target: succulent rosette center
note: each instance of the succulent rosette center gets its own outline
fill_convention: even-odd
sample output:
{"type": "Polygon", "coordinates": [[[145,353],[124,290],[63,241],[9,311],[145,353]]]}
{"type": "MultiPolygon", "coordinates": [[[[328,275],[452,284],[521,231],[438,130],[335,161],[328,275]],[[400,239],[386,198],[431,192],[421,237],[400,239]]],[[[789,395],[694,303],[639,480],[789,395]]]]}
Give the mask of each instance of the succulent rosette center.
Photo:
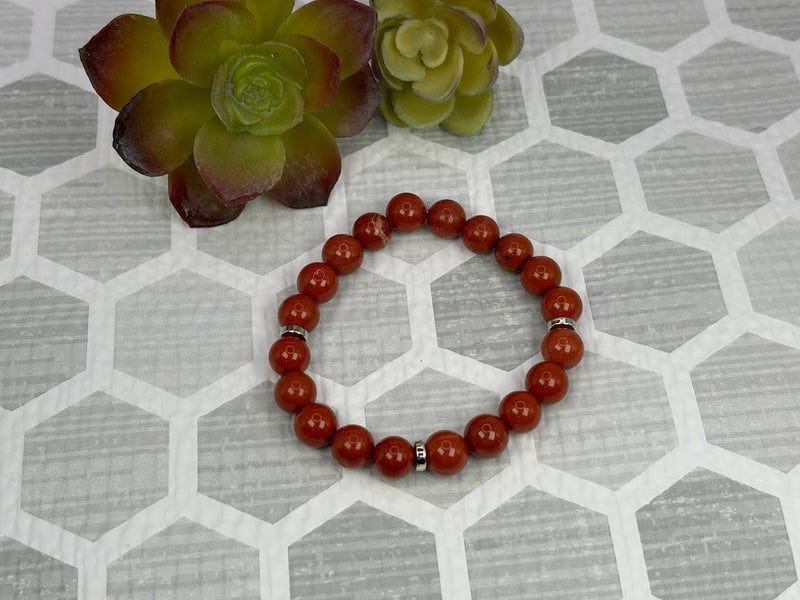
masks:
{"type": "Polygon", "coordinates": [[[243,49],[230,56],[220,67],[214,75],[211,93],[211,103],[216,113],[229,132],[245,131],[255,135],[278,135],[291,129],[303,120],[304,110],[303,89],[306,75],[305,66],[301,56],[294,48],[285,44],[271,42],[243,49]]]}
{"type": "Polygon", "coordinates": [[[103,100],[119,112],[113,132],[113,147],[130,167],[147,176],[169,176],[169,198],[179,215],[191,226],[217,225],[237,218],[245,203],[263,194],[294,209],[325,205],[341,171],[341,159],[335,138],[353,136],[367,126],[383,95],[369,65],[376,32],[377,13],[357,0],[312,0],[294,11],[294,0],[155,0],[156,18],[133,14],[120,15],[111,21],[79,51],[88,78],[103,100]]]}

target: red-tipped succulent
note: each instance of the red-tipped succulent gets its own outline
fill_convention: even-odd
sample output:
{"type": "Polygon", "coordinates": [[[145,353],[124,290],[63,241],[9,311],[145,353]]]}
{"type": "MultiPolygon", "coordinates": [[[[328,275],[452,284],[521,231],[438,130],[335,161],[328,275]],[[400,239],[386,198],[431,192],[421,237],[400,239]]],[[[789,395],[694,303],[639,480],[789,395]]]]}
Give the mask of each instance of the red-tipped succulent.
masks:
{"type": "Polygon", "coordinates": [[[95,90],[108,105],[119,111],[113,133],[114,148],[128,165],[147,176],[169,175],[169,197],[178,214],[191,226],[214,226],[237,218],[248,201],[264,193],[293,209],[324,205],[341,172],[341,158],[334,138],[355,135],[368,124],[382,97],[368,63],[373,47],[377,21],[375,10],[355,0],[314,0],[293,12],[294,0],[156,0],[156,19],[136,14],[122,14],[111,21],[80,50],[81,61],[95,90]]]}

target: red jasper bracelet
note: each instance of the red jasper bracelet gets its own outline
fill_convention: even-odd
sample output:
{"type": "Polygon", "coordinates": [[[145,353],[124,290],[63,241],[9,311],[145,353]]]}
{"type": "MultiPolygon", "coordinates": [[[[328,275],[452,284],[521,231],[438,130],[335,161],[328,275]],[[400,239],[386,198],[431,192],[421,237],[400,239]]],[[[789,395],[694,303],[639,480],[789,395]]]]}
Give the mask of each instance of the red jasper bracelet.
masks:
{"type": "Polygon", "coordinates": [[[427,209],[419,196],[402,192],[389,201],[385,215],[367,212],[355,221],[352,235],[338,234],[328,239],[322,249],[322,261],[311,263],[302,268],[297,278],[298,293],[288,297],[279,306],[280,337],[269,350],[269,364],[280,377],[274,387],[274,400],[281,409],[294,414],[294,430],[300,442],[313,447],[329,446],[334,459],[344,467],[359,468],[371,462],[381,475],[391,478],[402,477],[414,469],[448,475],[462,471],[470,455],[480,458],[494,458],[506,449],[510,433],[528,432],[535,428],[541,419],[543,404],[552,404],[564,398],[568,388],[567,369],[577,366],[583,355],[583,342],[575,330],[575,323],[582,313],[582,300],[574,290],[560,285],[561,271],[556,262],[546,256],[534,256],[531,240],[515,232],[501,236],[498,224],[489,216],[479,215],[467,219],[463,208],[454,200],[440,200],[427,209]],[[352,273],[361,265],[365,251],[377,251],[389,244],[393,231],[412,232],[425,225],[437,236],[443,238],[459,238],[467,248],[476,253],[492,253],[503,270],[520,273],[521,284],[530,294],[541,297],[541,311],[549,330],[541,344],[542,360],[527,371],[523,390],[511,392],[501,400],[498,415],[480,414],[467,423],[463,436],[450,430],[436,431],[424,442],[411,443],[402,437],[390,436],[375,443],[367,428],[353,424],[338,427],[336,415],[330,407],[316,401],[316,385],[305,372],[310,362],[310,352],[305,340],[319,322],[319,303],[330,301],[338,290],[339,276],[352,273]]]}

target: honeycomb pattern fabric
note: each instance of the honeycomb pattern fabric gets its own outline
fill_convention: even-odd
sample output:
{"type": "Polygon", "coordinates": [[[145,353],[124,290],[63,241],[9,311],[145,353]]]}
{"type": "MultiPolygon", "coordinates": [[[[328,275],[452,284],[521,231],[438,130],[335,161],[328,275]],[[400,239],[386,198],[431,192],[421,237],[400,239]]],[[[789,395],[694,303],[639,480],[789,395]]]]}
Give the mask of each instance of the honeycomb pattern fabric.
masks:
{"type": "MultiPolygon", "coordinates": [[[[115,13],[155,11],[152,0],[0,0],[0,598],[7,600],[201,599],[208,600],[392,599],[798,600],[800,588],[800,3],[791,0],[505,0],[527,35],[522,56],[499,74],[495,112],[482,134],[472,138],[397,129],[377,117],[360,136],[342,141],[343,172],[327,207],[295,212],[263,198],[251,203],[239,220],[218,229],[191,231],[170,211],[164,179],[146,179],[130,171],[110,149],[114,113],[98,101],[77,62],[76,49],[115,13]],[[417,473],[395,483],[365,470],[344,472],[326,454],[294,441],[289,418],[270,402],[275,379],[265,360],[277,332],[274,312],[303,264],[317,260],[323,241],[401,191],[415,191],[429,203],[447,196],[533,239],[536,252],[556,258],[587,307],[578,327],[588,349],[565,401],[547,408],[537,431],[514,439],[499,459],[474,462],[452,479],[417,473]]],[[[491,412],[536,361],[544,326],[516,278],[461,246],[420,232],[395,236],[387,250],[367,256],[362,271],[342,279],[339,296],[322,307],[322,323],[312,336],[311,375],[341,421],[366,424],[378,437],[394,433],[421,440],[440,427],[459,430],[477,412],[491,412]]]]}

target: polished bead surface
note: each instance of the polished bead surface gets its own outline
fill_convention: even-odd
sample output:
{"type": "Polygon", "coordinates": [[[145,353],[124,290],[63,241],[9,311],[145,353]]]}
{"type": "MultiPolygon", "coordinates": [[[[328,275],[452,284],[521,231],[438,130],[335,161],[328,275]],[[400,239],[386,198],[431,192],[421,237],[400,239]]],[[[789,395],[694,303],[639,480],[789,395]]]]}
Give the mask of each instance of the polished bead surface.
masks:
{"type": "Polygon", "coordinates": [[[321,255],[323,262],[329,265],[340,275],[346,275],[355,272],[361,265],[363,261],[364,249],[360,242],[353,235],[343,234],[336,234],[328,239],[323,246],[321,255]]]}
{"type": "Polygon", "coordinates": [[[353,228],[353,234],[364,249],[371,251],[376,251],[381,249],[388,245],[392,235],[392,226],[388,219],[384,216],[375,212],[368,212],[358,217],[355,222],[353,228]]]}
{"type": "Polygon", "coordinates": [[[322,447],[328,444],[337,427],[337,420],[335,414],[331,408],[324,404],[316,403],[309,403],[302,407],[295,415],[293,426],[294,431],[298,439],[303,443],[312,447],[322,447]]]}
{"type": "Polygon", "coordinates": [[[335,461],[343,467],[352,468],[361,468],[369,462],[374,445],[373,437],[368,430],[362,426],[354,424],[350,424],[337,429],[330,441],[331,453],[335,461]]]}
{"type": "Polygon", "coordinates": [[[465,247],[474,253],[483,254],[490,253],[493,249],[495,244],[499,238],[499,226],[495,220],[485,215],[476,215],[467,220],[461,229],[461,240],[465,247]]]}
{"type": "Polygon", "coordinates": [[[273,396],[276,404],[283,410],[290,413],[294,413],[305,405],[315,401],[317,393],[316,385],[312,379],[306,373],[299,371],[296,371],[287,373],[279,378],[274,387],[273,392],[273,396]]]}
{"type": "Polygon", "coordinates": [[[372,455],[373,464],[377,472],[384,477],[391,478],[400,478],[406,475],[413,469],[415,462],[415,453],[414,448],[410,442],[403,438],[398,436],[390,436],[381,440],[375,444],[372,455]]]}
{"type": "Polygon", "coordinates": [[[427,211],[424,202],[416,194],[405,192],[396,195],[389,201],[386,211],[386,215],[394,229],[404,233],[416,231],[425,223],[427,211]]]}
{"type": "Polygon", "coordinates": [[[466,221],[466,215],[462,206],[456,201],[449,199],[443,199],[436,202],[428,209],[427,216],[427,224],[430,230],[438,237],[445,239],[451,239],[457,237],[466,221]]]}
{"type": "Polygon", "coordinates": [[[306,343],[298,338],[290,337],[283,337],[276,340],[272,345],[269,352],[269,363],[273,370],[280,375],[283,375],[290,372],[306,370],[310,362],[310,351],[306,343]]]}
{"type": "Polygon", "coordinates": [[[575,331],[564,328],[557,328],[547,333],[544,337],[541,344],[541,352],[545,360],[554,362],[567,369],[574,367],[581,361],[584,351],[583,343],[579,335],[575,331]]]}
{"type": "Polygon", "coordinates": [[[538,399],[531,394],[525,391],[514,391],[505,396],[501,401],[499,409],[499,415],[509,430],[518,433],[527,432],[532,430],[537,426],[541,419],[542,413],[541,405],[538,399]]]}
{"type": "Polygon", "coordinates": [[[427,466],[428,470],[439,475],[452,475],[458,473],[466,466],[469,456],[469,449],[465,440],[461,435],[453,431],[442,430],[434,433],[426,440],[427,466]]]}
{"type": "Polygon", "coordinates": [[[516,272],[520,270],[526,261],[530,259],[533,253],[533,243],[525,236],[518,233],[509,233],[499,238],[494,247],[494,257],[499,266],[503,269],[512,272],[516,272]]]}
{"type": "Polygon", "coordinates": [[[315,262],[304,266],[299,273],[297,277],[297,288],[300,293],[307,296],[316,302],[321,303],[327,302],[333,298],[338,290],[338,277],[336,272],[332,267],[325,263],[321,262],[315,262]]]}
{"type": "Polygon", "coordinates": [[[498,456],[506,449],[509,439],[509,431],[501,418],[488,414],[480,414],[470,420],[465,429],[464,438],[471,453],[475,456],[481,458],[493,458],[498,456]]]}
{"type": "Polygon", "coordinates": [[[571,319],[576,320],[581,316],[583,307],[581,299],[577,292],[571,288],[562,286],[557,286],[546,292],[541,301],[541,312],[546,322],[559,317],[565,317],[571,319]]]}
{"type": "Polygon", "coordinates": [[[297,325],[308,331],[315,329],[319,322],[320,313],[317,303],[309,297],[303,294],[293,294],[282,301],[278,309],[278,321],[281,326],[288,325],[297,325]]]}
{"type": "Polygon", "coordinates": [[[543,404],[553,404],[564,398],[568,390],[569,384],[568,377],[565,370],[557,363],[550,361],[542,361],[532,366],[528,371],[525,378],[525,387],[527,391],[535,396],[543,404]]]}
{"type": "Polygon", "coordinates": [[[536,296],[542,296],[550,289],[560,284],[562,276],[561,270],[557,263],[551,258],[544,256],[533,256],[523,264],[520,272],[521,282],[524,289],[529,293],[536,296]]]}

